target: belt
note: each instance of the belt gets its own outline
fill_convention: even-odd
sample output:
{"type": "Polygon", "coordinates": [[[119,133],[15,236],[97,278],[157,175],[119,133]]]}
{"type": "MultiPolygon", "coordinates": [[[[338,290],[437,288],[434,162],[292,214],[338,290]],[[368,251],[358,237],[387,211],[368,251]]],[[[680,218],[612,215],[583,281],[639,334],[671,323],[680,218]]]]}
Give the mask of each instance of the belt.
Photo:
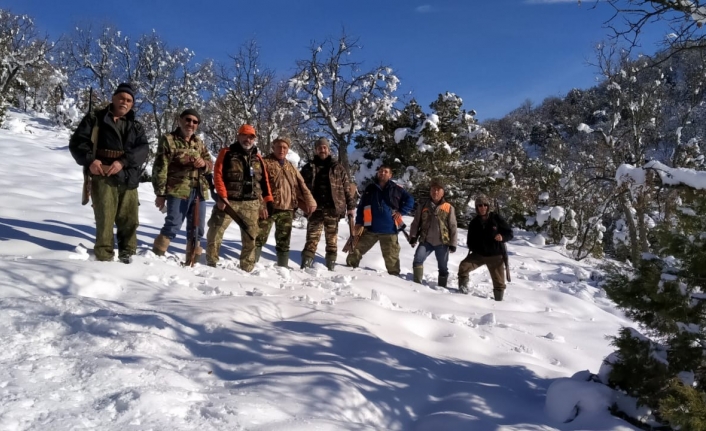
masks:
{"type": "Polygon", "coordinates": [[[116,159],[121,157],[124,155],[124,151],[116,150],[101,149],[97,149],[96,152],[96,157],[100,157],[116,159]]]}

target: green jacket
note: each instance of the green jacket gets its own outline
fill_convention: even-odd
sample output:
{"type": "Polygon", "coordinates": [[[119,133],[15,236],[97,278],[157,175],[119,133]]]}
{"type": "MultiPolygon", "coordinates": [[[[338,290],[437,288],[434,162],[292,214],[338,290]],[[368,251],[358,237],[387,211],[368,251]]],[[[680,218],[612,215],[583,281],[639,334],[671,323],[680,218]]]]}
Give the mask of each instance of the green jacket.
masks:
{"type": "Polygon", "coordinates": [[[457,243],[457,222],[454,207],[443,199],[435,206],[430,199],[422,204],[417,208],[413,222],[410,228],[410,236],[418,238],[420,244],[427,242],[434,246],[443,245],[456,247],[457,243]]]}
{"type": "Polygon", "coordinates": [[[185,199],[189,197],[192,188],[199,186],[203,199],[209,199],[209,187],[204,175],[211,173],[213,169],[213,163],[211,157],[202,140],[194,136],[187,142],[178,129],[160,137],[153,167],[152,180],[154,191],[157,196],[170,196],[185,199]],[[193,166],[196,158],[202,158],[206,163],[205,167],[198,169],[193,166]]]}

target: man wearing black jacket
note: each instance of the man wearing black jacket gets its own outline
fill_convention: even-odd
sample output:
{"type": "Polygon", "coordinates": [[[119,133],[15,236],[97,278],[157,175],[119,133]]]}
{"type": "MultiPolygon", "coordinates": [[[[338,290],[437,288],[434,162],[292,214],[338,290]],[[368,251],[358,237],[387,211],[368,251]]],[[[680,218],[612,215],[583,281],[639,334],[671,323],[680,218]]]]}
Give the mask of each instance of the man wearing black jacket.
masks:
{"type": "Polygon", "coordinates": [[[490,211],[490,200],[485,196],[481,195],[475,202],[477,216],[471,220],[468,229],[467,246],[470,254],[459,264],[459,289],[463,294],[468,294],[469,273],[482,266],[487,265],[493,284],[494,297],[496,301],[502,301],[506,287],[503,257],[505,250],[504,243],[512,239],[513,235],[510,225],[498,214],[490,211]]]}
{"type": "Polygon", "coordinates": [[[142,166],[147,159],[149,148],[142,124],[135,120],[135,114],[132,109],[134,102],[134,90],[130,84],[122,83],[117,88],[108,107],[88,113],[82,120],[70,139],[69,149],[75,161],[91,174],[91,197],[96,225],[96,239],[94,247],[95,258],[99,261],[112,261],[114,257],[114,243],[113,226],[117,224],[118,259],[124,263],[129,263],[137,248],[138,207],[139,201],[137,192],[142,166]]]}

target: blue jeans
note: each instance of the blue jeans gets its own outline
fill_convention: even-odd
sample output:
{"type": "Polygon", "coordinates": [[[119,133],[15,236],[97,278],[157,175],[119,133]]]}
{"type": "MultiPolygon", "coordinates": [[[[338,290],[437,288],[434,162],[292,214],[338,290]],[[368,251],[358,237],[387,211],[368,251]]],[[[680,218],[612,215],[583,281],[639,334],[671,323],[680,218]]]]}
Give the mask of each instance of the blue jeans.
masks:
{"type": "Polygon", "coordinates": [[[196,196],[199,196],[199,223],[197,231],[197,239],[200,241],[204,234],[205,226],[205,221],[207,217],[206,210],[206,203],[200,192],[197,188],[192,188],[189,197],[185,199],[171,196],[166,196],[166,214],[165,221],[160,233],[171,240],[174,239],[181,228],[185,219],[187,219],[187,239],[192,238],[192,229],[194,205],[196,196]]]}
{"type": "Polygon", "coordinates": [[[424,262],[431,253],[434,252],[438,263],[439,276],[448,276],[448,270],[449,246],[444,245],[434,246],[427,242],[419,244],[415,253],[413,262],[413,266],[423,266],[424,262]]]}

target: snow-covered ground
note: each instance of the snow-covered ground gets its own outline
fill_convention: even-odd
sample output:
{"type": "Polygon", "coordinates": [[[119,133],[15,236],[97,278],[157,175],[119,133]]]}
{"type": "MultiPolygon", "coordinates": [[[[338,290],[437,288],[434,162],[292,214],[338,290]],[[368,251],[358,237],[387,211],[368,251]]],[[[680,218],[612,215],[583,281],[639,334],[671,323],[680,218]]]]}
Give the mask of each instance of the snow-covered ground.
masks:
{"type": "MultiPolygon", "coordinates": [[[[154,195],[148,183],[140,187],[139,251],[132,264],[94,262],[91,257],[94,228],[91,206],[80,206],[81,171],[68,152],[69,133],[43,119],[12,112],[0,136],[0,345],[0,430],[421,430],[633,430],[631,426],[609,415],[604,408],[613,395],[603,385],[585,381],[584,369],[596,373],[603,358],[612,351],[607,338],[629,323],[589,278],[593,268],[562,256],[559,250],[530,244],[528,235],[519,231],[509,246],[513,280],[502,303],[493,302],[490,279],[485,268],[472,273],[473,293],[466,296],[436,288],[436,263],[432,255],[427,262],[424,286],[411,283],[412,248],[402,243],[402,278],[387,275],[378,247],[365,256],[360,269],[345,268],[342,252],[336,272],[326,271],[321,243],[315,269],[298,270],[305,229],[296,225],[292,239],[291,270],[276,267],[273,237],[251,275],[237,268],[240,244],[236,225],[228,230],[221,252],[223,267],[182,268],[177,261],[184,256],[184,236],[172,243],[171,258],[158,258],[149,250],[164,217],[153,205],[154,195]]],[[[458,262],[466,255],[465,232],[460,232],[461,246],[451,258],[450,286],[455,287],[458,262]]],[[[345,242],[348,230],[341,223],[339,245],[345,242]]]]}

